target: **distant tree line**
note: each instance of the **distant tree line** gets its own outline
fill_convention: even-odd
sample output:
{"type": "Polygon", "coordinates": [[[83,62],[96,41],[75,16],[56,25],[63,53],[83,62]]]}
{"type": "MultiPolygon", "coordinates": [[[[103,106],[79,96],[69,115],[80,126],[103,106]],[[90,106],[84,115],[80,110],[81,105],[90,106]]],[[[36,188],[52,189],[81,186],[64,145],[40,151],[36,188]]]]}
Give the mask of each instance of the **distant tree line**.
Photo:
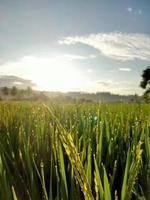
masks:
{"type": "Polygon", "coordinates": [[[32,88],[30,87],[25,88],[27,89],[20,89],[14,86],[13,87],[9,88],[11,87],[4,87],[0,88],[0,100],[7,100],[5,99],[10,100],[8,99],[13,100],[31,100],[35,101],[42,100],[46,101],[50,99],[49,98],[44,92],[40,91],[32,90],[32,88]]]}
{"type": "Polygon", "coordinates": [[[31,87],[27,87],[26,89],[18,89],[18,88],[14,86],[10,88],[5,86],[6,87],[2,87],[1,90],[1,95],[3,95],[5,97],[11,96],[14,97],[18,98],[18,99],[23,97],[26,96],[31,96],[33,93],[33,91],[31,87]]]}

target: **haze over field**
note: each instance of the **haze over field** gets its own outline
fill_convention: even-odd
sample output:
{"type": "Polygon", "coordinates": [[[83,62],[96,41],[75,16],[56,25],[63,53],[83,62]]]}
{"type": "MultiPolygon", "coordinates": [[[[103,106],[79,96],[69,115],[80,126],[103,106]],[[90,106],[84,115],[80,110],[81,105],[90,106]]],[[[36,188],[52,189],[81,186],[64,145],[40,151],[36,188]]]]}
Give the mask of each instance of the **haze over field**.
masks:
{"type": "Polygon", "coordinates": [[[124,1],[112,0],[108,1],[90,0],[83,1],[77,0],[60,0],[25,0],[0,0],[0,80],[0,87],[7,85],[27,85],[40,90],[61,91],[84,91],[88,92],[107,91],[120,94],[132,94],[136,93],[141,94],[142,90],[139,86],[143,69],[149,65],[150,57],[150,29],[149,24],[150,12],[150,2],[146,0],[124,1]]]}

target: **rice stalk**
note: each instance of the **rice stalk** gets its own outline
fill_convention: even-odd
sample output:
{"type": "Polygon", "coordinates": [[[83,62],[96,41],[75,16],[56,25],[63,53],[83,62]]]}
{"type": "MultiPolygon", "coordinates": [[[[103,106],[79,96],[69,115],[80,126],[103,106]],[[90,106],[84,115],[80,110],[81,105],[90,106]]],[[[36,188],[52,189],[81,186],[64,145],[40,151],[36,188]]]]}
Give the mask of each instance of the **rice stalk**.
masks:
{"type": "Polygon", "coordinates": [[[59,131],[59,137],[64,148],[68,156],[75,173],[75,177],[77,180],[81,188],[85,198],[85,200],[94,200],[91,189],[87,180],[85,172],[83,166],[81,162],[80,157],[73,142],[73,140],[71,134],[66,132],[66,131],[58,119],[54,114],[50,108],[45,105],[44,106],[51,116],[52,116],[56,123],[56,125],[59,131]]]}
{"type": "Polygon", "coordinates": [[[127,200],[130,200],[132,196],[132,191],[137,179],[138,174],[140,166],[142,155],[143,150],[141,148],[141,144],[142,144],[140,141],[139,143],[136,147],[135,157],[131,165],[129,172],[129,176],[127,184],[126,192],[125,194],[125,198],[123,199],[127,200]]]}

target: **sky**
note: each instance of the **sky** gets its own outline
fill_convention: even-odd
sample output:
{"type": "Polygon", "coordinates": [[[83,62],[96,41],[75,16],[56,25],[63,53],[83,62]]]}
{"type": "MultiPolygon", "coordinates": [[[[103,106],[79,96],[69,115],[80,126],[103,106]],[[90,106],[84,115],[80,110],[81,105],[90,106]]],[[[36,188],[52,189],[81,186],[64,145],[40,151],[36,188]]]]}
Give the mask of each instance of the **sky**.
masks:
{"type": "Polygon", "coordinates": [[[150,0],[54,0],[0,0],[0,88],[8,83],[8,85],[16,85],[19,87],[31,86],[36,89],[42,90],[59,91],[65,92],[70,91],[99,92],[108,92],[120,94],[142,94],[143,90],[139,87],[143,70],[150,65],[150,28],[149,24],[150,16],[150,0]]]}

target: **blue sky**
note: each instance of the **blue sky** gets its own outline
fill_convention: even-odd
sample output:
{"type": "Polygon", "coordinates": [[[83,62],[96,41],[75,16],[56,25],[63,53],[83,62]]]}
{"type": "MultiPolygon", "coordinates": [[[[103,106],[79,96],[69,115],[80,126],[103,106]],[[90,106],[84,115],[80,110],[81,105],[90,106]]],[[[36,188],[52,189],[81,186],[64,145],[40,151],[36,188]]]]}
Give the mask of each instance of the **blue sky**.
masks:
{"type": "MultiPolygon", "coordinates": [[[[30,80],[37,84],[37,89],[55,90],[68,91],[68,90],[93,92],[100,91],[109,91],[113,93],[128,94],[141,93],[142,91],[139,87],[140,77],[143,70],[149,65],[150,59],[150,28],[149,24],[150,16],[150,1],[148,0],[92,0],[41,0],[0,0],[0,77],[6,75],[11,76],[13,75],[25,79],[30,80]]],[[[21,84],[21,82],[16,81],[16,84],[21,84]]]]}

